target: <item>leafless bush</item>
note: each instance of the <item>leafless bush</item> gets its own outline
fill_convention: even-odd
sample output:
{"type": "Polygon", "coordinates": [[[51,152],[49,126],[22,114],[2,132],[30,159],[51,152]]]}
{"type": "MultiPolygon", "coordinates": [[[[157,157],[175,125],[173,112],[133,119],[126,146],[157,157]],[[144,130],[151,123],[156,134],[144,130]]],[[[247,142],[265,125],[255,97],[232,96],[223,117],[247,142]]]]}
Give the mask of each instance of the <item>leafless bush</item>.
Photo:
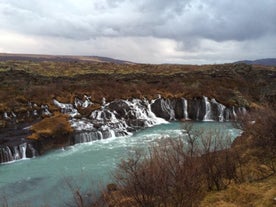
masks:
{"type": "Polygon", "coordinates": [[[236,171],[238,163],[238,158],[233,152],[230,148],[231,138],[220,131],[215,130],[207,133],[201,137],[201,141],[202,145],[201,150],[202,150],[201,154],[202,170],[206,178],[208,190],[220,190],[225,188],[232,180],[237,179],[237,175],[236,171]]]}
{"type": "Polygon", "coordinates": [[[108,192],[105,200],[110,206],[157,207],[190,207],[197,206],[205,194],[207,190],[220,190],[226,188],[229,183],[233,180],[237,180],[237,169],[239,162],[238,158],[230,147],[231,143],[230,137],[226,136],[223,132],[217,131],[203,132],[203,130],[194,130],[191,124],[185,124],[183,127],[183,136],[176,138],[166,138],[162,139],[150,147],[145,151],[138,150],[120,163],[114,176],[114,181],[116,185],[115,192],[108,192]]]}
{"type": "Polygon", "coordinates": [[[245,134],[244,138],[247,138],[247,147],[254,150],[254,157],[257,157],[260,163],[264,164],[270,168],[275,174],[276,170],[276,135],[275,131],[276,127],[276,113],[274,109],[268,105],[266,103],[264,106],[257,109],[243,116],[239,116],[236,125],[241,127],[245,134]]]}
{"type": "Polygon", "coordinates": [[[177,207],[188,206],[193,206],[201,200],[203,194],[202,181],[203,178],[200,170],[201,168],[200,164],[196,161],[198,157],[191,157],[190,154],[185,151],[186,142],[182,139],[165,139],[156,146],[154,146],[149,149],[149,153],[141,155],[141,152],[136,152],[132,158],[128,159],[120,164],[115,177],[119,188],[122,189],[125,197],[133,198],[133,202],[131,204],[134,206],[150,207],[161,206],[173,206],[177,207]]]}

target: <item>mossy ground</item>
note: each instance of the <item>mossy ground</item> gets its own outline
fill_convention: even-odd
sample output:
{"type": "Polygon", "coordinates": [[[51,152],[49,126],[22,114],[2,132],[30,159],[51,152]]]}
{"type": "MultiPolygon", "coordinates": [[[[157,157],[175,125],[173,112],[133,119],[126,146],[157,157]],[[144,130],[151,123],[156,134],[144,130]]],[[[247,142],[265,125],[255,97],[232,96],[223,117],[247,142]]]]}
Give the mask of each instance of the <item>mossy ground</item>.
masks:
{"type": "Polygon", "coordinates": [[[259,181],[248,183],[250,182],[239,184],[234,184],[229,185],[227,189],[219,192],[209,192],[201,203],[200,207],[211,207],[215,206],[220,207],[271,207],[276,206],[276,177],[275,175],[268,178],[259,181]]]}

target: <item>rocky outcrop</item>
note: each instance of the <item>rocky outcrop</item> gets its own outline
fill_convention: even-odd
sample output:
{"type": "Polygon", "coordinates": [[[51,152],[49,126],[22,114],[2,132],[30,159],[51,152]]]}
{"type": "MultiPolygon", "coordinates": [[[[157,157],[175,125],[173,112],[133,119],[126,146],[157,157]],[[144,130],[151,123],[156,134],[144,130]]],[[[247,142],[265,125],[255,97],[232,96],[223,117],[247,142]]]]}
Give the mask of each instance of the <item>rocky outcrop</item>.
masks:
{"type": "Polygon", "coordinates": [[[166,120],[174,120],[175,118],[175,100],[173,100],[160,98],[156,100],[155,100],[153,104],[151,104],[151,109],[155,115],[162,118],[166,120]]]}
{"type": "Polygon", "coordinates": [[[188,115],[189,119],[194,120],[198,120],[196,121],[203,120],[206,112],[205,104],[203,98],[195,98],[193,99],[189,99],[188,102],[188,115]]]}

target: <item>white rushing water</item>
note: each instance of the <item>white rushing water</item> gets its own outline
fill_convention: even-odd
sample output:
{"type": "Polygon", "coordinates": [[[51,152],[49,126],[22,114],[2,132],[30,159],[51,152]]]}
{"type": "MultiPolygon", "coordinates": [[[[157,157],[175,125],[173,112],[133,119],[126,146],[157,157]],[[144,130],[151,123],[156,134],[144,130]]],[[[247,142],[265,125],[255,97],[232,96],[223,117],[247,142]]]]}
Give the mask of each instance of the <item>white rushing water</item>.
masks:
{"type": "Polygon", "coordinates": [[[185,120],[188,120],[189,119],[188,112],[188,103],[186,99],[184,98],[182,98],[184,108],[183,106],[183,110],[184,116],[183,116],[185,120]]]}
{"type": "MultiPolygon", "coordinates": [[[[1,203],[6,199],[8,202],[9,206],[33,206],[37,207],[42,206],[67,206],[68,203],[72,204],[72,192],[69,186],[73,186],[74,190],[78,188],[84,193],[84,198],[93,198],[93,192],[97,191],[108,182],[111,182],[110,175],[119,161],[138,148],[145,148],[156,141],[168,136],[177,137],[182,135],[181,122],[173,122],[168,124],[163,124],[145,129],[138,132],[131,136],[120,137],[105,139],[79,144],[50,152],[45,155],[22,161],[16,161],[10,164],[2,164],[0,167],[0,195],[1,203]]],[[[230,134],[234,139],[240,132],[233,128],[231,123],[205,122],[194,122],[194,128],[216,129],[220,129],[230,134]]],[[[20,153],[24,153],[25,145],[19,149],[20,153]]]]}
{"type": "Polygon", "coordinates": [[[211,118],[212,114],[211,105],[207,97],[203,96],[203,98],[205,105],[205,114],[203,120],[204,121],[213,121],[211,118]]]}

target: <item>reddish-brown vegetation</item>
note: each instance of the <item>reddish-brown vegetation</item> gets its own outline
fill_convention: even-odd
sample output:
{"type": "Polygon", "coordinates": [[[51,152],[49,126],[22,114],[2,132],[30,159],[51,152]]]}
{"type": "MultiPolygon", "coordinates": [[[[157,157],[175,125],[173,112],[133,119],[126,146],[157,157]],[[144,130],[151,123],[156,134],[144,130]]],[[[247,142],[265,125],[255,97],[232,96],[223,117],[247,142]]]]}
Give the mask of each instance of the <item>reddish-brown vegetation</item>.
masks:
{"type": "Polygon", "coordinates": [[[35,140],[50,136],[54,139],[56,139],[60,137],[61,136],[68,136],[69,134],[73,132],[73,130],[71,127],[69,122],[68,121],[68,116],[67,116],[63,114],[55,114],[54,116],[45,118],[39,122],[33,125],[32,124],[31,130],[34,132],[27,138],[31,139],[35,139],[35,140]]]}
{"type": "MultiPolygon", "coordinates": [[[[192,131],[191,125],[185,125],[186,134],[185,138],[173,139],[165,139],[152,146],[144,153],[138,152],[123,160],[116,171],[114,183],[103,194],[101,198],[101,205],[107,205],[117,207],[132,206],[153,207],[162,206],[166,207],[207,206],[263,206],[272,206],[275,201],[273,200],[275,196],[275,152],[276,148],[275,143],[275,112],[269,108],[263,108],[242,119],[237,123],[245,130],[244,134],[235,141],[231,148],[219,132],[204,133],[200,131],[192,131]],[[258,188],[264,189],[263,192],[258,191],[258,188]],[[254,125],[251,119],[255,120],[254,125]]],[[[96,202],[95,206],[99,206],[96,202]]]]}

